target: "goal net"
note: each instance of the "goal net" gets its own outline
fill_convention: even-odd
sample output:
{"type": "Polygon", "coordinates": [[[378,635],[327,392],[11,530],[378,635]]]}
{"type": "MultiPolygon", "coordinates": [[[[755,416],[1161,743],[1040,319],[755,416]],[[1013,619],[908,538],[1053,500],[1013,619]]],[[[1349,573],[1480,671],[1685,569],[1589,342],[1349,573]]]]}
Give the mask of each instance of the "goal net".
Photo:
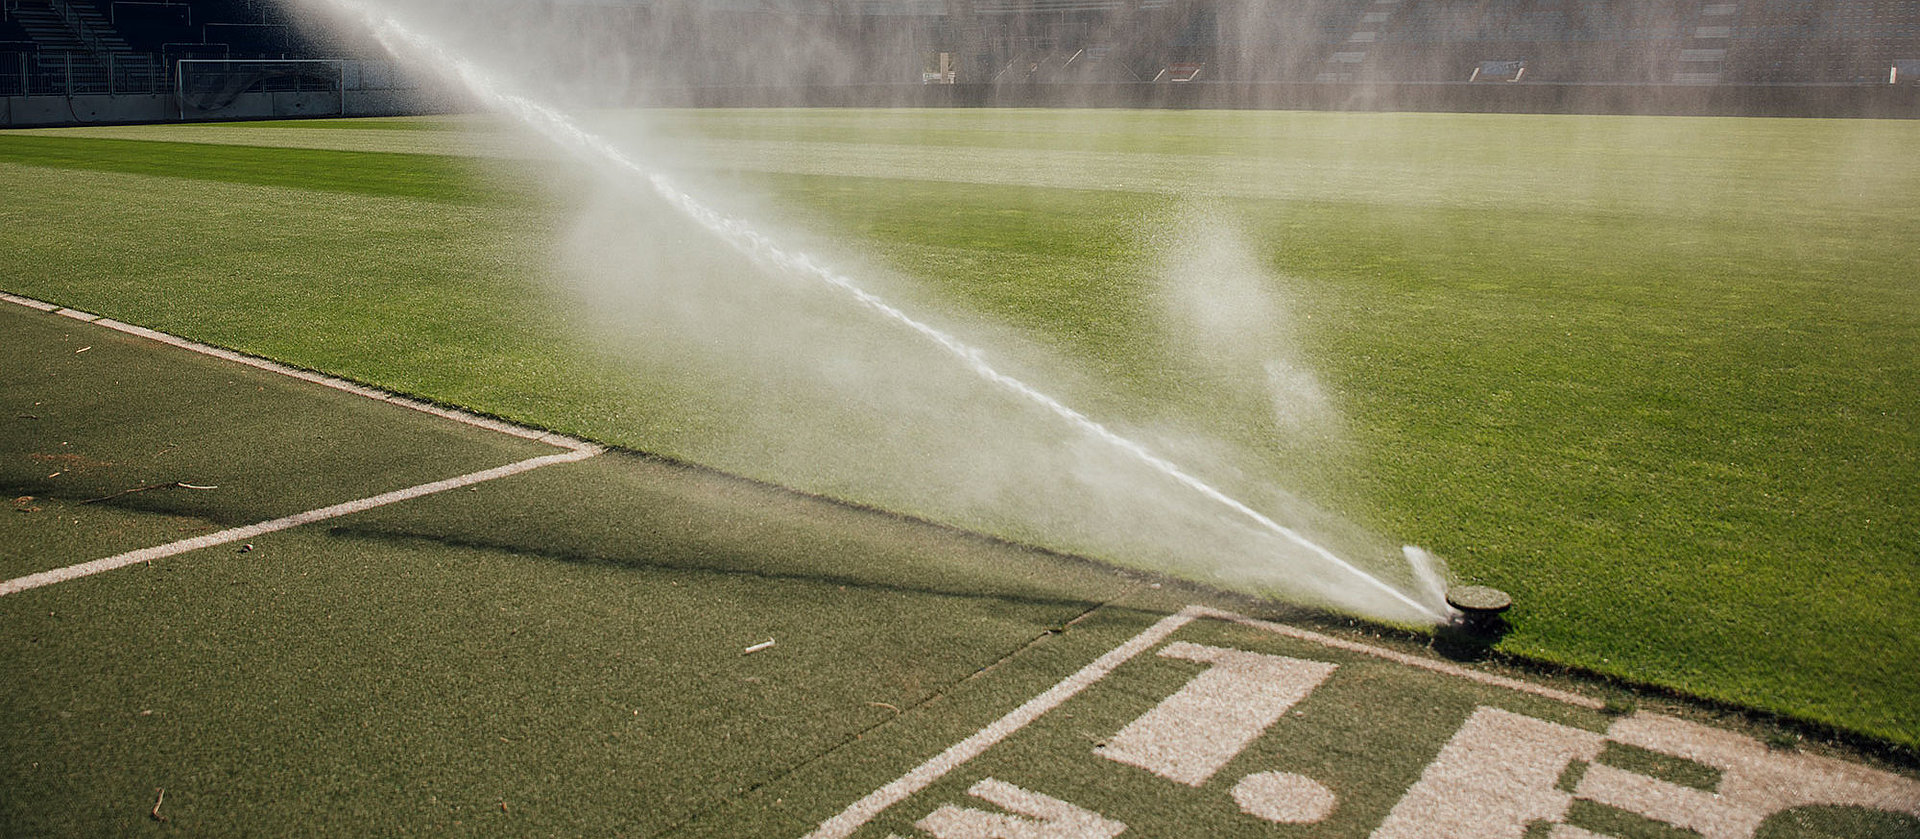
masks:
{"type": "Polygon", "coordinates": [[[176,91],[182,115],[212,115],[231,110],[258,111],[264,105],[271,114],[287,109],[274,104],[281,99],[293,104],[290,109],[303,113],[344,113],[346,80],[346,62],[339,60],[263,60],[183,59],[176,63],[176,91]],[[244,109],[235,107],[245,99],[266,100],[249,104],[244,109]]]}

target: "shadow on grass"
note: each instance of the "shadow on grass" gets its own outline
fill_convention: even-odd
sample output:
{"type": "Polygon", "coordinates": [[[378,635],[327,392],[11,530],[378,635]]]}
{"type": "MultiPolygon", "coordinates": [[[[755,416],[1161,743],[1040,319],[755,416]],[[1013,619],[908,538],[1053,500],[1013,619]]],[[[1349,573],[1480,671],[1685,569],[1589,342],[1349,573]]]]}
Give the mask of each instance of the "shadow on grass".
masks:
{"type": "MultiPolygon", "coordinates": [[[[733,576],[771,582],[794,582],[879,592],[993,600],[1024,605],[1087,608],[1102,605],[1109,597],[1036,594],[984,587],[976,590],[885,581],[856,575],[795,571],[780,571],[752,567],[745,563],[679,561],[544,547],[480,538],[430,535],[342,525],[328,528],[329,537],[364,540],[397,547],[422,543],[446,548],[490,552],[575,564],[607,566],[636,571],[674,572],[733,576]]],[[[1119,571],[1113,572],[1121,582],[1138,582],[1119,571]]]]}

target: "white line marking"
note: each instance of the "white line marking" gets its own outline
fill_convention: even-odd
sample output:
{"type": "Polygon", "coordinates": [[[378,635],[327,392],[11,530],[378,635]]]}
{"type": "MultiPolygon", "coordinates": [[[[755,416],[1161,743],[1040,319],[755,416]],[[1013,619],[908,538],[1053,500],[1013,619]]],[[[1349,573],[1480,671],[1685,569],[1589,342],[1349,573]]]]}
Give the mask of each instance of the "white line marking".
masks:
{"type": "Polygon", "coordinates": [[[983,729],[853,804],[808,835],[805,839],[845,839],[877,815],[930,785],[954,769],[982,753],[1103,677],[1117,667],[1194,619],[1194,610],[1190,608],[1160,620],[1137,635],[983,729]]]}
{"type": "Polygon", "coordinates": [[[1104,758],[1131,765],[1176,782],[1199,788],[1277,721],[1324,682],[1336,669],[1335,664],[1256,652],[1177,641],[1160,648],[1159,656],[1212,665],[1092,751],[1104,758]]]}
{"type": "Polygon", "coordinates": [[[1605,702],[1588,697],[1506,677],[1476,671],[1439,661],[1332,637],[1286,625],[1252,618],[1204,606],[1191,606],[1183,612],[1190,612],[1199,617],[1207,617],[1234,622],[1321,645],[1377,657],[1403,664],[1514,691],[1527,693],[1575,706],[1597,710],[1604,708],[1605,702]]]}
{"type": "Polygon", "coordinates": [[[1605,735],[1481,705],[1457,731],[1367,839],[1431,839],[1435,837],[1522,838],[1534,822],[1562,822],[1576,797],[1559,787],[1557,782],[1574,761],[1592,763],[1605,746],[1605,735]]]}
{"type": "Polygon", "coordinates": [[[62,316],[213,357],[496,432],[568,449],[567,453],[532,458],[512,464],[301,513],[279,519],[140,550],[0,582],[1,596],[206,547],[228,543],[463,486],[479,483],[554,464],[581,460],[605,452],[605,447],[581,439],[514,424],[416,400],[360,384],[201,343],[165,333],[0,290],[0,301],[62,316]]]}
{"type": "Polygon", "coordinates": [[[1127,829],[1125,824],[1062,800],[1027,790],[993,778],[986,778],[973,785],[967,792],[1017,816],[945,804],[914,825],[940,839],[987,839],[994,837],[1025,839],[1112,839],[1127,829]]]}
{"type": "Polygon", "coordinates": [[[53,312],[59,308],[52,304],[30,298],[23,297],[0,291],[0,299],[12,303],[45,312],[53,312]]]}
{"type": "Polygon", "coordinates": [[[579,461],[601,453],[603,448],[590,445],[562,453],[532,458],[507,465],[330,506],[256,524],[227,530],[0,582],[0,597],[11,594],[203,548],[225,544],[456,488],[492,480],[559,463],[579,461]]]}
{"type": "Polygon", "coordinates": [[[170,334],[14,294],[0,292],[0,300],[45,312],[49,312],[198,353],[429,414],[472,426],[573,450],[598,449],[594,444],[572,437],[523,426],[409,398],[368,386],[193,341],[170,334]]]}
{"type": "Polygon", "coordinates": [[[1521,692],[1597,711],[1605,706],[1599,700],[1510,678],[1473,671],[1450,664],[1338,638],[1201,605],[1191,605],[1163,619],[998,720],[836,814],[803,839],[845,839],[881,813],[922,790],[961,765],[989,749],[1080,692],[1144,650],[1150,648],[1195,619],[1206,618],[1233,622],[1303,641],[1375,657],[1500,688],[1521,692]]]}

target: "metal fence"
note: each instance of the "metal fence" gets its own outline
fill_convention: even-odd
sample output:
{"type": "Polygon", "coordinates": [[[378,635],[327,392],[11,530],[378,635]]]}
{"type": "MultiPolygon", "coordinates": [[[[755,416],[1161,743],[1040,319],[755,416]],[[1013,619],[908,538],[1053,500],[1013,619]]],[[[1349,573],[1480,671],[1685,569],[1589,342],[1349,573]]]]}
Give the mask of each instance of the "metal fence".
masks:
{"type": "Polygon", "coordinates": [[[58,96],[82,94],[139,94],[168,92],[170,88],[168,64],[158,56],[149,54],[132,54],[101,57],[86,53],[64,52],[17,52],[0,54],[0,96],[58,96]]]}
{"type": "MultiPolygon", "coordinates": [[[[186,59],[201,65],[217,65],[228,62],[207,60],[201,55],[124,54],[101,57],[85,52],[0,52],[0,96],[33,96],[175,94],[179,63],[186,59]]],[[[328,63],[341,67],[336,85],[348,90],[411,89],[415,83],[389,61],[345,60],[328,63]]],[[[254,86],[263,91],[297,91],[312,88],[312,82],[299,77],[272,76],[259,78],[254,86]]],[[[232,64],[269,63],[236,61],[232,64]]]]}

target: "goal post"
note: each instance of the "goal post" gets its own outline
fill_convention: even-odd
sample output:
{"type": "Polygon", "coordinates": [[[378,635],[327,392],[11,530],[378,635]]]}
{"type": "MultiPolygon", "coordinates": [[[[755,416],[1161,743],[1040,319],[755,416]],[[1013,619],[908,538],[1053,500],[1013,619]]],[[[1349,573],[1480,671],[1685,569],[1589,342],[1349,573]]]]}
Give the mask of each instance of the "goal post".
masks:
{"type": "Polygon", "coordinates": [[[347,111],[347,59],[265,60],[229,59],[180,59],[175,65],[175,93],[180,118],[321,115],[345,115],[347,111]]]}

